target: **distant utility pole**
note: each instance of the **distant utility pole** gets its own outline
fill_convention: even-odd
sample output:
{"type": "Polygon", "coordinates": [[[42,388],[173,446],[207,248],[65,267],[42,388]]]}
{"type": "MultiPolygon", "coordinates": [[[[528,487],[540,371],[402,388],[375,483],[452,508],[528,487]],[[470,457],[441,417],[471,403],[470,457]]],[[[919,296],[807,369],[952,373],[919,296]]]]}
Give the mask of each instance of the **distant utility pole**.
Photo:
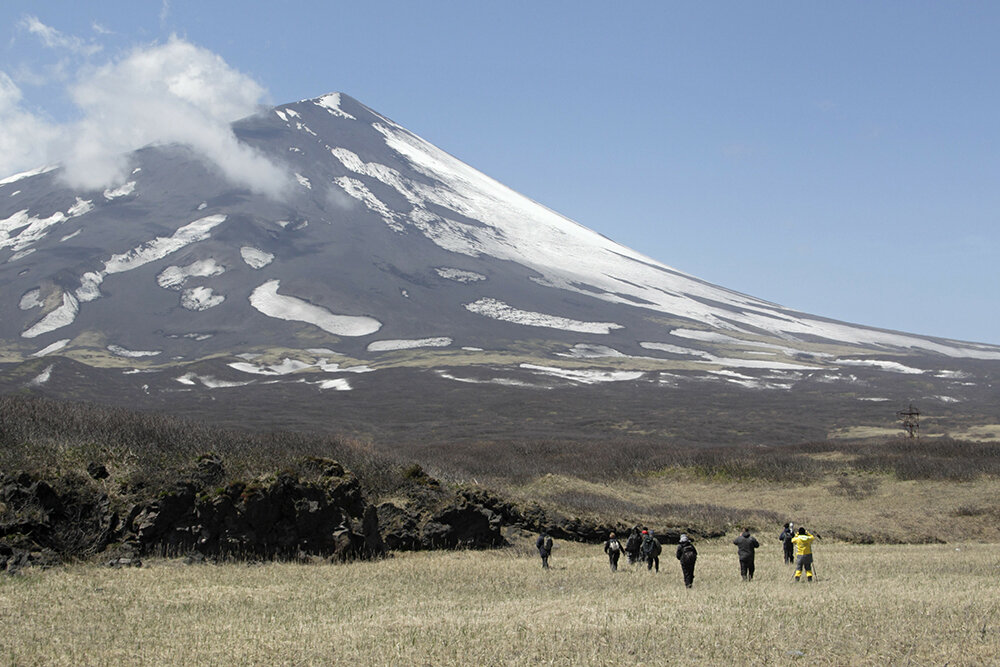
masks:
{"type": "Polygon", "coordinates": [[[919,410],[910,403],[907,409],[899,411],[895,414],[901,422],[902,428],[907,431],[910,438],[914,438],[918,437],[917,432],[919,428],[919,410]]]}

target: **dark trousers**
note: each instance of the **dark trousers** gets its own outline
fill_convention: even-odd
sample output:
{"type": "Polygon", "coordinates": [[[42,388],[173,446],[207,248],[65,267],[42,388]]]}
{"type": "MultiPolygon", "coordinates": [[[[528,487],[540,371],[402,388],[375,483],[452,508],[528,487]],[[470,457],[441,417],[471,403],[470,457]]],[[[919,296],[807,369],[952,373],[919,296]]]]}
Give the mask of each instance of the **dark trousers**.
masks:
{"type": "Polygon", "coordinates": [[[685,586],[691,588],[693,584],[696,558],[682,558],[680,562],[682,570],[685,586]]]}
{"type": "Polygon", "coordinates": [[[647,570],[653,570],[655,566],[655,571],[658,572],[659,566],[659,560],[658,556],[651,555],[646,557],[647,565],[647,570]]]}
{"type": "Polygon", "coordinates": [[[794,545],[789,541],[783,541],[784,561],[786,564],[790,564],[794,562],[794,545]]]}
{"type": "Polygon", "coordinates": [[[618,568],[618,564],[620,556],[620,551],[609,552],[609,562],[610,568],[612,572],[616,572],[618,568]]]}
{"type": "Polygon", "coordinates": [[[754,560],[754,556],[747,557],[743,557],[739,559],[741,577],[745,580],[749,581],[753,579],[755,567],[754,560]]]}
{"type": "Polygon", "coordinates": [[[542,567],[545,569],[549,568],[548,560],[550,553],[544,550],[539,550],[540,555],[542,563],[542,567]]]}

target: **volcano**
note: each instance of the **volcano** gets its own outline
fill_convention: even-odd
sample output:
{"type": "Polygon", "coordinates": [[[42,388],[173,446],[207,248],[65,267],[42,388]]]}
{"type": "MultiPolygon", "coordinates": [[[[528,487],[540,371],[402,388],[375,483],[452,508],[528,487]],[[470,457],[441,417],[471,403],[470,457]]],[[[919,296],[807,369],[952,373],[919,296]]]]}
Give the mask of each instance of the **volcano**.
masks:
{"type": "Polygon", "coordinates": [[[155,145],[129,154],[129,177],[101,191],[81,191],[67,186],[57,165],[0,180],[0,389],[197,415],[254,426],[335,429],[386,437],[578,437],[614,433],[704,441],[827,436],[836,429],[892,427],[893,413],[914,400],[955,429],[996,421],[1000,346],[942,339],[845,323],[796,311],[698,279],[629,249],[505,187],[346,95],[335,93],[269,109],[232,125],[237,140],[287,171],[290,185],[277,194],[260,194],[232,183],[211,161],[182,145],[155,145]]]}

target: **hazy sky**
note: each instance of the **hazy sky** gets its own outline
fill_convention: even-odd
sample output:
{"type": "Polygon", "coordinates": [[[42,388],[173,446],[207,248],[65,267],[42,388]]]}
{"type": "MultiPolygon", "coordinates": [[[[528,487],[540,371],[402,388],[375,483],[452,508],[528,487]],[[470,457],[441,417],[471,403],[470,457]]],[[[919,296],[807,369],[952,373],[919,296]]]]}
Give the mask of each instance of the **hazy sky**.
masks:
{"type": "Polygon", "coordinates": [[[260,103],[284,103],[341,90],[503,183],[604,235],[705,280],[807,312],[867,325],[965,340],[1000,343],[1000,3],[990,2],[569,2],[279,2],[161,2],[4,0],[0,5],[0,170],[14,172],[84,151],[166,139],[209,142],[207,130],[260,103]],[[182,135],[153,136],[167,125],[186,128],[182,135]],[[159,113],[185,122],[148,122],[159,113]],[[120,130],[94,129],[109,118],[120,130]]]}

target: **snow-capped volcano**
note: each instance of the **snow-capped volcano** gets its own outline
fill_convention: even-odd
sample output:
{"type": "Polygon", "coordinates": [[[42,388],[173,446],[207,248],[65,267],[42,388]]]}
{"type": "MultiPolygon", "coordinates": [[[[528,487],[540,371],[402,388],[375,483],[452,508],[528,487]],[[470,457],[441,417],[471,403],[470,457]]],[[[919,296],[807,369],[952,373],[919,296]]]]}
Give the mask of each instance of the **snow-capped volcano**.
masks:
{"type": "MultiPolygon", "coordinates": [[[[278,380],[308,385],[317,394],[354,387],[360,375],[393,368],[428,369],[445,383],[535,387],[607,382],[650,383],[651,388],[711,383],[759,390],[786,391],[803,382],[853,383],[874,400],[906,376],[923,378],[930,395],[962,401],[960,388],[989,384],[976,373],[1000,369],[1000,347],[886,331],[808,315],[699,280],[612,241],[516,193],[347,96],[335,93],[283,106],[233,124],[238,139],[287,171],[290,185],[279,199],[232,186],[212,165],[182,145],[148,147],[131,154],[130,177],[102,191],[75,191],[62,184],[59,167],[42,169],[0,180],[0,361],[19,365],[40,357],[59,358],[141,377],[144,392],[246,388],[278,380]],[[213,364],[213,375],[189,369],[213,364]]],[[[48,376],[34,386],[53,386],[48,376]]]]}

